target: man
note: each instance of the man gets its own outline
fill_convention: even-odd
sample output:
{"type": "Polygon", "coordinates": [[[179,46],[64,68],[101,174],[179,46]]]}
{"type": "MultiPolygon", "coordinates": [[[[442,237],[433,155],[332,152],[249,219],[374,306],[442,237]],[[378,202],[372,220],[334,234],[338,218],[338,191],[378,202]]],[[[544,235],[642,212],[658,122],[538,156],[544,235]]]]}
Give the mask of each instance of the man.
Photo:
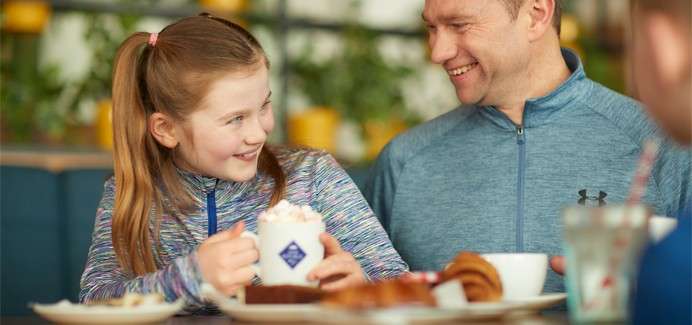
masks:
{"type": "MultiPolygon", "coordinates": [[[[688,146],[692,145],[692,63],[690,46],[692,37],[691,0],[634,0],[633,5],[633,69],[637,92],[652,116],[663,129],[682,145],[688,146]]],[[[692,207],[688,206],[679,217],[679,224],[676,230],[661,242],[648,248],[642,259],[635,299],[633,321],[637,324],[663,323],[668,324],[692,324],[692,215],[692,207]]]]}
{"type": "MultiPolygon", "coordinates": [[[[643,141],[656,133],[637,102],[607,89],[587,78],[576,54],[560,48],[558,35],[560,7],[556,0],[426,0],[423,15],[429,34],[432,60],[447,71],[462,106],[400,136],[387,145],[378,159],[365,193],[398,251],[413,270],[439,270],[460,250],[487,252],[539,252],[560,256],[563,242],[560,208],[577,203],[596,205],[625,202],[643,141]]],[[[644,199],[660,215],[670,215],[691,201],[689,152],[678,150],[665,143],[644,199]]],[[[561,277],[551,272],[546,283],[546,292],[564,291],[561,277]]]]}

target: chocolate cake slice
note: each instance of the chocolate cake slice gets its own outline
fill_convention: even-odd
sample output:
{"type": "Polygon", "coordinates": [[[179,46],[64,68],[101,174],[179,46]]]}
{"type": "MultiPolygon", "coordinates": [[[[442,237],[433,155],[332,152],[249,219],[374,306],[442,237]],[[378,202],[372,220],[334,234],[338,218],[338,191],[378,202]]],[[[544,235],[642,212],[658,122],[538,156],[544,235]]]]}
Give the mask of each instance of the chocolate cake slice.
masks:
{"type": "Polygon", "coordinates": [[[244,302],[247,304],[304,304],[318,302],[323,297],[324,293],[321,289],[312,287],[292,285],[277,285],[273,286],[246,286],[244,291],[244,302]]]}

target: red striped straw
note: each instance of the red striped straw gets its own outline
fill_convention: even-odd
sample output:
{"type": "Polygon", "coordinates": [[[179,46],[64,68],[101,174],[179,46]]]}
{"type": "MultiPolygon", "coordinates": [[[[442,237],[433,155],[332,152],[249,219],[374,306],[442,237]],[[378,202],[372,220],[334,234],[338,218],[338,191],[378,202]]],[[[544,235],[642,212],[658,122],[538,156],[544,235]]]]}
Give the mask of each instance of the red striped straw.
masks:
{"type": "MultiPolygon", "coordinates": [[[[629,196],[627,201],[627,205],[635,205],[639,203],[645,191],[660,145],[658,141],[653,139],[649,139],[645,141],[636,172],[630,190],[629,196]]],[[[606,289],[615,286],[616,279],[615,274],[615,270],[619,269],[619,264],[622,262],[620,258],[615,257],[621,254],[617,254],[611,259],[608,273],[601,283],[601,288],[606,289]]],[[[622,233],[613,241],[614,251],[618,252],[626,248],[629,244],[629,239],[622,233]]],[[[589,309],[600,307],[601,297],[596,296],[593,301],[586,304],[586,308],[589,309]]],[[[629,218],[624,218],[622,227],[627,227],[629,224],[629,218]]],[[[611,303],[615,303],[617,297],[611,292],[611,303]]]]}
{"type": "Polygon", "coordinates": [[[634,205],[639,203],[646,189],[646,187],[655,160],[659,149],[659,142],[653,139],[650,139],[645,141],[636,172],[635,176],[631,185],[629,196],[627,200],[627,205],[634,205]]]}

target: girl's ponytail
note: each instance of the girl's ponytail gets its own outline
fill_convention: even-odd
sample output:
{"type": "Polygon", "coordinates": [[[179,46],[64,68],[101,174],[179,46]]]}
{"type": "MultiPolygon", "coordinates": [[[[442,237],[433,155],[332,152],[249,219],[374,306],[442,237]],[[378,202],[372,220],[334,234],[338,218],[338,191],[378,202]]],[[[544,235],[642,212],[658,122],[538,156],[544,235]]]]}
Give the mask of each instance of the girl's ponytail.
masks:
{"type": "Polygon", "coordinates": [[[144,63],[143,46],[147,44],[149,33],[135,33],[122,44],[117,53],[114,64],[112,93],[113,101],[114,170],[116,187],[115,200],[113,208],[112,228],[113,244],[116,255],[123,269],[136,275],[144,274],[156,270],[151,245],[143,245],[150,242],[149,218],[152,202],[158,202],[153,176],[149,167],[150,155],[151,138],[147,133],[148,113],[142,98],[143,71],[141,67],[144,63]]]}

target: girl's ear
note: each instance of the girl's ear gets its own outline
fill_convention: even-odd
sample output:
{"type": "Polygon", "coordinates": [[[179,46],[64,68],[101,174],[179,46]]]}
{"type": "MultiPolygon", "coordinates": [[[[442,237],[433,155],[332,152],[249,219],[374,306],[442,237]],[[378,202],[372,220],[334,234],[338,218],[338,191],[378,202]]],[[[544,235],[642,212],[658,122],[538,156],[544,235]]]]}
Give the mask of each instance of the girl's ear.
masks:
{"type": "Polygon", "coordinates": [[[156,140],[158,142],[162,145],[168,148],[172,149],[176,147],[179,142],[177,138],[174,120],[168,116],[164,114],[159,112],[154,112],[149,118],[149,131],[156,140]]]}

